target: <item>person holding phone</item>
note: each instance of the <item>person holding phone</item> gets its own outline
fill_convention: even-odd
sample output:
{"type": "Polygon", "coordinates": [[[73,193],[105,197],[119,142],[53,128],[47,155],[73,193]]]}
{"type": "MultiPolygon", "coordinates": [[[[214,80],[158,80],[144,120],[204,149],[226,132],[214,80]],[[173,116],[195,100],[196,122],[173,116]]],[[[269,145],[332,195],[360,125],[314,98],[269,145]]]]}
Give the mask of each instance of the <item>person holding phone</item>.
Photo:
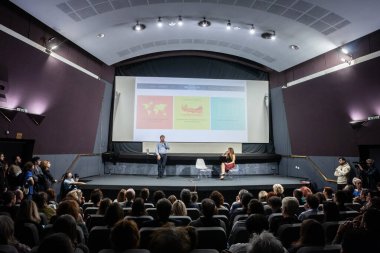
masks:
{"type": "Polygon", "coordinates": [[[221,173],[220,180],[223,180],[226,172],[227,172],[235,167],[235,164],[236,156],[232,147],[229,147],[227,151],[223,154],[222,158],[221,169],[221,173]]]}
{"type": "Polygon", "coordinates": [[[158,177],[156,178],[161,178],[164,176],[166,161],[167,163],[167,153],[170,148],[168,144],[165,140],[165,136],[163,135],[160,136],[160,141],[156,146],[156,152],[158,168],[158,177]]]}

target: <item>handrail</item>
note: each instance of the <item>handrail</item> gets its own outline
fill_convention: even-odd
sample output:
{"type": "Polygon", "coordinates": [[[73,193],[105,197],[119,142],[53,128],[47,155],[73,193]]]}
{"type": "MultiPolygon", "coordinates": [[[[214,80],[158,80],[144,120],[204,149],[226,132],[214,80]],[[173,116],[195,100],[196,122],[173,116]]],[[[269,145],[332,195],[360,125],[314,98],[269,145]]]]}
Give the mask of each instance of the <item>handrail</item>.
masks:
{"type": "Polygon", "coordinates": [[[322,177],[325,182],[330,182],[335,183],[338,181],[336,180],[327,178],[327,177],[322,171],[319,167],[309,156],[301,155],[285,155],[282,157],[295,158],[303,158],[309,161],[311,164],[313,168],[317,173],[318,174],[322,177]]]}
{"type": "MultiPolygon", "coordinates": [[[[89,153],[85,154],[77,154],[74,159],[71,163],[69,167],[68,168],[67,170],[66,168],[65,175],[68,172],[72,172],[72,170],[74,166],[81,157],[95,156],[99,156],[102,154],[96,153],[89,153]]],[[[63,181],[63,176],[59,181],[59,182],[63,181]]]]}

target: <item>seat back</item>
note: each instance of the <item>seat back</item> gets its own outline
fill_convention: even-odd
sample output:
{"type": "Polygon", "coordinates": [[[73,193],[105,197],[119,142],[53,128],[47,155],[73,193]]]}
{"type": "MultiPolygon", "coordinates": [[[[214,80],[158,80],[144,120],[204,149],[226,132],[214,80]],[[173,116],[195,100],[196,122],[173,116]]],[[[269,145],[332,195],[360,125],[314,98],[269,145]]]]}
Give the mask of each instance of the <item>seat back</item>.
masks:
{"type": "Polygon", "coordinates": [[[187,210],[187,215],[193,220],[195,220],[199,218],[200,217],[200,213],[199,209],[195,208],[186,208],[187,210]]]}
{"type": "Polygon", "coordinates": [[[88,216],[88,218],[86,220],[86,225],[89,231],[95,226],[105,226],[106,224],[105,225],[104,215],[93,214],[93,215],[88,216]]]}
{"type": "Polygon", "coordinates": [[[153,218],[157,218],[157,209],[155,208],[146,208],[146,210],[147,214],[153,217],[153,218]]]}
{"type": "Polygon", "coordinates": [[[343,221],[331,221],[327,222],[323,222],[322,225],[323,228],[325,233],[325,238],[326,244],[331,244],[335,237],[338,229],[340,225],[341,224],[345,222],[343,221]]]}
{"type": "Polygon", "coordinates": [[[246,220],[248,218],[248,214],[239,214],[235,216],[233,222],[234,225],[235,223],[236,222],[242,220],[246,220]]]}
{"type": "Polygon", "coordinates": [[[192,249],[194,250],[190,251],[190,253],[220,253],[215,249],[192,249]]]}
{"type": "Polygon", "coordinates": [[[18,251],[14,246],[10,245],[0,245],[0,253],[18,253],[18,251]]]}
{"type": "Polygon", "coordinates": [[[154,208],[155,207],[153,203],[144,203],[144,207],[147,208],[154,208]]]}
{"type": "Polygon", "coordinates": [[[335,245],[317,246],[307,246],[299,248],[296,252],[297,253],[340,253],[341,251],[341,245],[337,244],[333,244],[335,245]]]}
{"type": "MultiPolygon", "coordinates": [[[[227,231],[228,230],[229,227],[229,220],[227,216],[226,215],[216,214],[218,215],[213,215],[214,218],[217,218],[221,220],[225,223],[226,226],[227,231]]],[[[227,232],[228,235],[228,231],[225,232],[227,232]]]]}
{"type": "Polygon", "coordinates": [[[198,227],[196,228],[198,235],[198,243],[197,248],[202,249],[215,249],[219,251],[220,251],[227,248],[227,244],[226,243],[227,241],[226,234],[223,228],[219,227],[198,227]]]}
{"type": "Polygon", "coordinates": [[[228,245],[230,246],[237,243],[247,243],[249,239],[249,233],[246,228],[245,221],[237,221],[231,230],[228,240],[228,245]]]}
{"type": "Polygon", "coordinates": [[[229,217],[229,210],[224,208],[218,208],[217,210],[217,214],[220,215],[226,215],[224,216],[229,217]]]}
{"type": "Polygon", "coordinates": [[[358,212],[353,210],[351,211],[340,211],[339,214],[340,220],[344,220],[351,219],[355,217],[361,213],[358,212]]]}
{"type": "Polygon", "coordinates": [[[46,225],[49,223],[48,220],[47,215],[45,213],[41,212],[39,212],[39,213],[41,220],[41,224],[45,226],[46,225]]]}
{"type": "Polygon", "coordinates": [[[172,219],[177,220],[181,222],[182,224],[182,226],[186,226],[192,221],[191,217],[187,216],[175,216],[173,215],[168,218],[172,219]]]}
{"type": "MultiPolygon", "coordinates": [[[[128,249],[122,252],[123,253],[150,253],[150,251],[146,249],[128,249]]],[[[112,249],[103,249],[98,253],[118,253],[112,249]]]]}
{"type": "Polygon", "coordinates": [[[145,221],[149,221],[153,220],[153,217],[148,215],[143,215],[145,216],[125,216],[124,220],[125,219],[127,220],[131,220],[135,221],[139,229],[142,225],[145,221]]]}
{"type": "Polygon", "coordinates": [[[321,223],[323,223],[325,219],[325,215],[324,212],[319,212],[316,214],[311,215],[306,219],[314,219],[321,223]]]}
{"type": "Polygon", "coordinates": [[[110,232],[110,228],[109,228],[105,226],[95,226],[90,231],[87,245],[90,251],[90,253],[97,253],[102,249],[104,249],[111,248],[111,244],[109,238],[110,232]]]}
{"type": "Polygon", "coordinates": [[[129,216],[132,210],[132,208],[130,207],[123,207],[122,210],[123,208],[123,212],[124,216],[129,216]]]}
{"type": "Polygon", "coordinates": [[[84,211],[84,217],[86,220],[88,216],[94,214],[96,214],[99,208],[97,207],[87,207],[84,211]]]}
{"type": "Polygon", "coordinates": [[[301,223],[297,223],[293,224],[284,224],[279,227],[277,232],[278,236],[278,238],[282,243],[285,248],[289,248],[293,242],[298,240],[300,236],[300,231],[301,223]]]}

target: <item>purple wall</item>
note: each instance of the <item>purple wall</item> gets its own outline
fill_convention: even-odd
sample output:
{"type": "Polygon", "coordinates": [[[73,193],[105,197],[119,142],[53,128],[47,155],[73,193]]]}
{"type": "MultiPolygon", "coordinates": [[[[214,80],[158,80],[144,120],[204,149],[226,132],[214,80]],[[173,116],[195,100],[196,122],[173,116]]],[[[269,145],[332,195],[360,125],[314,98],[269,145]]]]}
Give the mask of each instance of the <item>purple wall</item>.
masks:
{"type": "Polygon", "coordinates": [[[285,107],[287,118],[292,150],[292,154],[320,156],[335,156],[339,155],[350,156],[358,156],[358,145],[380,144],[380,120],[368,122],[366,126],[356,130],[352,129],[348,122],[352,120],[358,120],[366,118],[373,115],[380,115],[380,74],[379,69],[380,63],[380,59],[378,58],[320,77],[310,80],[283,90],[284,94],[285,107]]]}
{"type": "Polygon", "coordinates": [[[20,41],[0,31],[0,68],[3,78],[7,76],[8,81],[7,102],[0,101],[0,107],[14,108],[19,106],[27,109],[31,113],[47,115],[41,125],[37,126],[23,113],[18,113],[13,122],[9,123],[2,117],[0,117],[0,137],[7,137],[14,138],[17,132],[23,133],[23,139],[36,139],[34,152],[40,154],[59,154],[92,153],[95,141],[105,84],[79,71],[20,41]],[[5,130],[10,130],[10,135],[5,135],[5,130]]]}

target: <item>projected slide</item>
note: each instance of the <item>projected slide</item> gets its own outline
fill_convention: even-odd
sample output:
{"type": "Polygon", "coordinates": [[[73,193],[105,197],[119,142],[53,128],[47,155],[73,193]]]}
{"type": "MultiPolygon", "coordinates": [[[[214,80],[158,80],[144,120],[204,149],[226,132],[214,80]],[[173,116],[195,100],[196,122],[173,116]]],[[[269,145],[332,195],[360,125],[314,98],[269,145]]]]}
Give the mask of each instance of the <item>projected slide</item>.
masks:
{"type": "MultiPolygon", "coordinates": [[[[225,143],[266,143],[269,139],[269,112],[264,102],[268,92],[268,81],[212,79],[182,78],[147,77],[135,77],[117,76],[115,82],[115,93],[112,130],[112,141],[125,141],[149,143],[157,142],[161,134],[166,135],[166,141],[173,143],[202,143],[199,148],[205,147],[210,143],[220,143],[222,152],[225,148],[225,143]]],[[[190,152],[196,152],[193,148],[190,152]]]]}
{"type": "Polygon", "coordinates": [[[247,140],[246,105],[246,81],[233,80],[191,79],[169,78],[158,78],[136,77],[135,102],[135,108],[136,122],[134,130],[134,140],[146,141],[163,133],[170,136],[171,141],[221,142],[225,140],[243,142],[247,140]]]}

